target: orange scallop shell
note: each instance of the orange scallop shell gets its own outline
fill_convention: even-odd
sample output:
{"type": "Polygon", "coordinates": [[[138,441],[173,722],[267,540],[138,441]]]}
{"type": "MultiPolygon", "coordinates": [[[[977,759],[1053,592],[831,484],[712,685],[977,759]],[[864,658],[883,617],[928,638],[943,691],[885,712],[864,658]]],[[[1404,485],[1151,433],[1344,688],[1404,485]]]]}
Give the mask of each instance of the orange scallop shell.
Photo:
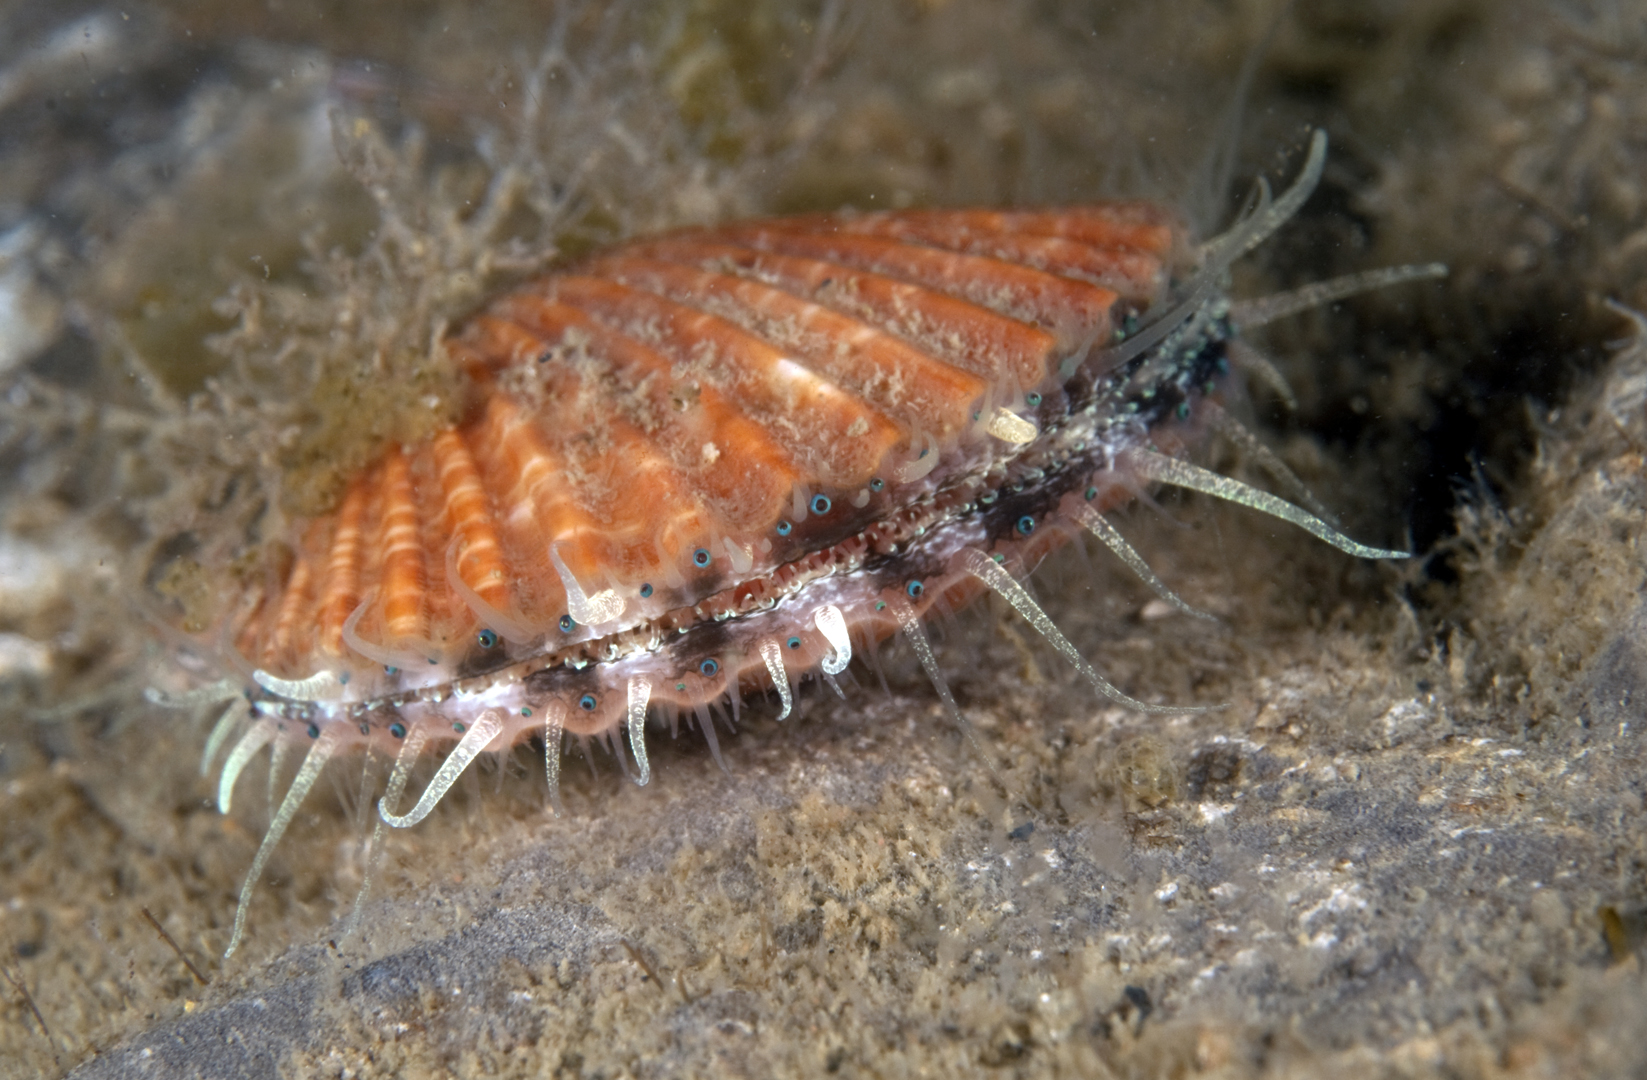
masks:
{"type": "Polygon", "coordinates": [[[1034,401],[1061,392],[1060,364],[1114,341],[1120,321],[1159,300],[1186,253],[1182,230],[1161,209],[1141,204],[1108,204],[1040,212],[924,211],[780,219],[672,234],[626,244],[510,292],[470,319],[447,344],[481,391],[464,421],[421,445],[395,447],[348,484],[336,511],[302,525],[289,574],[255,601],[234,639],[252,666],[292,681],[323,671],[379,677],[400,667],[418,686],[487,667],[487,648],[513,659],[639,633],[681,632],[707,617],[694,606],[744,586],[744,601],[780,596],[786,571],[964,476],[983,476],[1022,447],[998,427],[1002,416],[1035,423],[1034,401]]]}

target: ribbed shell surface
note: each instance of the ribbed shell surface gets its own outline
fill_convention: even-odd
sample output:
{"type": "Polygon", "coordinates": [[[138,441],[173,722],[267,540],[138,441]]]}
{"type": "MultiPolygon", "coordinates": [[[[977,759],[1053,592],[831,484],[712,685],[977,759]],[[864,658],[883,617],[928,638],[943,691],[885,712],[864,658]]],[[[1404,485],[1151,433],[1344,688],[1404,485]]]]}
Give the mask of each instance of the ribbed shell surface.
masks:
{"type": "Polygon", "coordinates": [[[448,343],[480,391],[464,422],[421,445],[396,447],[349,483],[335,511],[302,526],[288,571],[237,629],[237,647],[254,666],[295,681],[325,670],[418,686],[614,635],[681,633],[708,616],[692,612],[708,598],[744,588],[743,604],[776,600],[787,571],[964,475],[978,476],[1021,450],[1043,400],[1059,396],[1071,362],[1116,342],[1119,328],[1160,300],[1185,254],[1181,230],[1157,208],[1131,203],[1037,212],[927,211],[780,219],[672,234],[630,243],[523,286],[474,315],[448,343]]]}

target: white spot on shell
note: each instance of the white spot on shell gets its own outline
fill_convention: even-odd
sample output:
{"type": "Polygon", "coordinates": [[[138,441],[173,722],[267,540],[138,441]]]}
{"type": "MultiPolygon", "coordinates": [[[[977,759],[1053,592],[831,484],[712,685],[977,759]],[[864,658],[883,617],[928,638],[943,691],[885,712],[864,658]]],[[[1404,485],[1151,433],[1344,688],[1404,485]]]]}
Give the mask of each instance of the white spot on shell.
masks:
{"type": "Polygon", "coordinates": [[[1034,423],[1003,408],[998,407],[991,418],[988,428],[990,434],[1010,444],[1020,445],[1029,443],[1037,437],[1038,429],[1034,423]]]}

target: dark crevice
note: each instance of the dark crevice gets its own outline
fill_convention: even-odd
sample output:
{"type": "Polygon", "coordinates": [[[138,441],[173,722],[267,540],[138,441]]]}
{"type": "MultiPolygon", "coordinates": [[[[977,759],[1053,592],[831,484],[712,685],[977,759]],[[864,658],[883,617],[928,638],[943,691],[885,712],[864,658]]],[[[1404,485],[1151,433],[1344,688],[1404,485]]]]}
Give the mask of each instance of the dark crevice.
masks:
{"type": "MultiPolygon", "coordinates": [[[[1519,278],[1495,276],[1471,267],[1454,267],[1451,281],[1410,284],[1307,314],[1265,330],[1262,340],[1301,389],[1301,408],[1291,416],[1262,394],[1263,413],[1281,432],[1308,434],[1332,452],[1354,492],[1327,501],[1368,522],[1393,518],[1410,529],[1414,551],[1427,552],[1455,533],[1455,514],[1462,496],[1485,486],[1499,502],[1513,505],[1537,446],[1535,418],[1558,406],[1599,369],[1607,354],[1603,343],[1616,333],[1615,321],[1596,317],[1586,296],[1551,268],[1519,278]]],[[[1297,217],[1258,253],[1273,287],[1289,288],[1368,268],[1365,252],[1376,247],[1378,221],[1360,209],[1356,192],[1374,181],[1377,169],[1340,140],[1321,186],[1297,217]]],[[[1449,556],[1430,560],[1425,571],[1444,583],[1457,578],[1449,556]]]]}

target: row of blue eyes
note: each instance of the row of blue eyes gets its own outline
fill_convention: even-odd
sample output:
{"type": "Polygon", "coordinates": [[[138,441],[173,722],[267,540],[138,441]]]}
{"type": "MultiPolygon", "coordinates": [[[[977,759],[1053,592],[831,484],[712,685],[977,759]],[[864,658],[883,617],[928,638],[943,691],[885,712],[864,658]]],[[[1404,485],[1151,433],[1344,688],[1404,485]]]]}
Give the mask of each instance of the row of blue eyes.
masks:
{"type": "MultiPolygon", "coordinates": [[[[719,673],[719,663],[712,658],[705,658],[699,665],[699,671],[705,677],[712,677],[719,673]]],[[[477,636],[482,647],[490,649],[498,643],[496,632],[484,628],[477,636]]],[[[918,598],[924,591],[924,584],[918,580],[912,580],[906,584],[906,593],[912,598],[918,598]]],[[[579,700],[579,706],[586,711],[593,711],[597,705],[597,698],[591,694],[585,694],[579,700]]],[[[405,725],[398,722],[389,725],[389,733],[397,739],[405,737],[406,731],[405,725]]],[[[803,645],[802,637],[792,635],[787,641],[788,648],[795,651],[803,645]]],[[[310,738],[318,738],[319,726],[311,724],[308,733],[310,738]]],[[[455,723],[453,728],[461,734],[465,727],[460,723],[455,723]]],[[[531,716],[530,710],[522,708],[522,716],[531,716]]],[[[390,675],[396,673],[396,668],[385,668],[390,675]]],[[[563,616],[563,626],[570,619],[563,616]]]]}
{"type": "MultiPolygon", "coordinates": [[[[812,512],[820,516],[829,512],[833,504],[826,495],[813,496],[810,505],[812,512]]],[[[495,647],[498,641],[496,633],[489,629],[482,629],[477,636],[480,647],[487,649],[495,647]]],[[[694,551],[693,564],[700,568],[707,568],[712,563],[712,555],[707,549],[699,548],[694,551]]],[[[1024,535],[1032,533],[1036,524],[1032,516],[1026,515],[1016,523],[1017,532],[1024,535]]],[[[559,628],[564,633],[570,633],[576,626],[575,620],[569,615],[563,615],[559,621],[559,628]]],[[[776,530],[780,536],[789,536],[794,526],[787,520],[781,520],[777,523],[776,530]]],[[[651,583],[643,583],[638,592],[643,599],[652,597],[654,591],[651,583]]],[[[870,481],[870,488],[878,492],[884,488],[884,481],[877,476],[870,481]]],[[[1027,401],[1032,407],[1040,404],[1041,398],[1039,394],[1030,394],[1027,401]]],[[[910,596],[919,596],[920,585],[917,581],[910,584],[910,596]]],[[[1096,489],[1089,489],[1085,496],[1090,500],[1096,495],[1096,489]]]]}
{"type": "MultiPolygon", "coordinates": [[[[493,649],[499,641],[496,632],[486,627],[478,632],[477,641],[482,648],[493,649]]],[[[826,514],[833,506],[828,496],[818,495],[811,500],[811,510],[818,515],[826,514]]],[[[1027,536],[1035,530],[1036,522],[1032,516],[1026,514],[1016,522],[1017,532],[1027,536]]],[[[705,677],[711,677],[718,673],[719,665],[714,659],[704,659],[698,667],[705,677]]],[[[706,568],[713,559],[707,549],[699,548],[694,553],[694,564],[706,568]]],[[[906,594],[916,599],[925,591],[922,582],[914,580],[906,584],[906,594]]],[[[584,694],[579,701],[579,707],[592,712],[598,704],[594,694],[584,694]]],[[[558,627],[564,632],[570,632],[577,625],[570,615],[562,615],[558,627]]],[[[398,739],[406,737],[405,724],[397,722],[389,726],[390,735],[398,739]]],[[[786,520],[778,522],[777,530],[780,535],[788,535],[794,526],[786,520]]],[[[797,636],[791,636],[786,643],[791,650],[799,649],[803,640],[797,636]]],[[[639,591],[642,598],[649,598],[654,591],[650,583],[644,583],[639,591]]],[[[875,477],[869,484],[874,491],[881,491],[885,482],[875,477]]],[[[310,738],[319,738],[319,725],[310,724],[307,733],[310,738]]],[[[1096,497],[1097,488],[1089,488],[1084,494],[1089,501],[1096,497]]],[[[462,723],[453,723],[454,730],[461,734],[466,728],[462,723]]],[[[1039,405],[1039,395],[1031,395],[1030,405],[1039,405]]],[[[522,716],[531,716],[530,709],[522,708],[522,716]]],[[[391,667],[386,669],[389,674],[395,674],[397,669],[391,667]]]]}
{"type": "MultiPolygon", "coordinates": [[[[1017,532],[1027,536],[1034,531],[1037,521],[1030,515],[1024,515],[1015,523],[1017,532]]],[[[480,646],[488,649],[496,647],[498,635],[488,628],[480,631],[477,636],[480,646]]],[[[820,515],[828,512],[832,505],[827,496],[819,495],[813,498],[811,505],[813,512],[820,515]]],[[[706,659],[699,664],[699,671],[706,677],[712,677],[719,672],[718,661],[706,659]]],[[[700,548],[694,552],[694,563],[702,568],[708,566],[712,559],[708,550],[700,548]]],[[[917,579],[906,584],[906,594],[917,599],[924,591],[924,584],[917,579]]],[[[599,703],[593,694],[585,694],[579,700],[579,707],[586,711],[593,711],[599,703]]],[[[396,739],[404,738],[408,731],[403,723],[396,722],[389,725],[388,731],[396,739]]],[[[558,623],[562,632],[570,632],[577,625],[570,615],[563,615],[558,623]]],[[[780,535],[788,535],[793,528],[790,522],[781,520],[776,528],[780,535]]],[[[789,649],[794,650],[801,648],[802,638],[792,635],[787,642],[789,649]]],[[[640,595],[646,599],[653,594],[653,587],[647,582],[640,587],[640,595]]],[[[1089,487],[1083,494],[1088,501],[1093,500],[1098,494],[1097,487],[1089,487]]],[[[312,739],[319,736],[319,726],[311,723],[306,734],[312,739]]],[[[885,484],[880,478],[874,478],[870,486],[878,492],[885,484]]],[[[454,730],[460,734],[465,730],[465,724],[453,723],[454,730]]],[[[1032,395],[1031,406],[1039,404],[1039,395],[1032,395]]],[[[531,716],[530,708],[521,708],[522,716],[531,716]]],[[[385,669],[392,675],[398,670],[392,667],[385,669]]]]}
{"type": "MultiPolygon", "coordinates": [[[[706,658],[699,663],[699,671],[706,678],[719,674],[719,663],[712,658],[706,658]]],[[[481,645],[486,648],[494,648],[498,639],[495,632],[485,628],[478,636],[481,645]]],[[[906,584],[906,594],[912,598],[919,598],[924,592],[924,584],[918,580],[912,580],[906,584]]],[[[578,704],[584,711],[592,711],[598,706],[597,698],[592,694],[585,694],[580,697],[578,704]]],[[[396,739],[403,739],[407,733],[406,726],[398,721],[389,725],[388,731],[396,739]]],[[[799,635],[789,637],[786,643],[789,649],[797,650],[803,645],[803,639],[799,635]]],[[[318,725],[310,724],[307,733],[311,739],[318,738],[320,730],[318,725]]],[[[453,729],[461,735],[466,727],[461,723],[453,723],[453,729]]],[[[528,708],[521,708],[522,716],[530,716],[532,711],[528,708]]],[[[398,669],[387,668],[391,675],[398,669]]]]}
{"type": "MultiPolygon", "coordinates": [[[[477,636],[478,644],[485,649],[490,649],[496,646],[499,640],[497,634],[489,629],[482,629],[477,636]]],[[[1026,514],[1017,521],[1016,528],[1019,533],[1026,536],[1032,533],[1036,526],[1035,518],[1026,514]]],[[[569,614],[560,616],[558,626],[563,633],[569,633],[576,628],[576,621],[569,614]]],[[[710,560],[709,553],[703,549],[698,549],[693,560],[700,565],[707,565],[710,560]]],[[[908,586],[908,592],[911,597],[919,596],[922,588],[920,581],[911,581],[908,586]]],[[[639,591],[642,598],[649,598],[653,593],[653,587],[648,583],[642,585],[639,591]]],[[[780,532],[787,528],[788,523],[784,522],[780,524],[780,532]]],[[[1095,490],[1088,493],[1087,498],[1091,498],[1096,494],[1095,490]]]]}
{"type": "MultiPolygon", "coordinates": [[[[489,628],[480,630],[476,638],[481,648],[490,649],[498,645],[498,635],[489,628]]],[[[1017,532],[1027,536],[1035,530],[1036,522],[1032,516],[1026,514],[1016,522],[1017,532]]],[[[714,659],[705,659],[699,666],[704,677],[711,677],[718,673],[719,665],[714,659]]],[[[826,496],[818,495],[812,501],[813,510],[820,514],[827,512],[831,504],[826,496]]],[[[921,581],[913,580],[906,585],[906,592],[912,599],[921,596],[925,588],[921,581]]],[[[705,567],[711,561],[708,551],[700,548],[694,553],[694,562],[705,567]]],[[[559,621],[559,628],[564,632],[570,632],[577,625],[570,615],[563,615],[559,621]]],[[[579,701],[580,707],[591,712],[597,703],[593,695],[585,694],[579,701]]],[[[390,732],[397,738],[404,738],[405,728],[399,723],[390,725],[390,732]]],[[[653,595],[653,587],[648,583],[641,586],[640,595],[644,598],[653,595]]],[[[787,644],[790,649],[798,649],[802,643],[799,636],[789,638],[787,644]]],[[[783,521],[778,524],[779,534],[787,534],[791,527],[789,522],[783,521]]],[[[1090,500],[1095,497],[1097,489],[1088,489],[1085,497],[1090,500]]],[[[311,724],[311,737],[318,737],[318,728],[311,724]]],[[[871,483],[878,488],[881,483],[878,478],[871,483]]]]}
{"type": "MultiPolygon", "coordinates": [[[[699,548],[694,551],[693,558],[694,565],[700,568],[706,568],[712,563],[712,555],[707,549],[699,548]]],[[[827,496],[819,495],[812,499],[812,510],[820,515],[828,512],[832,505],[827,496]]],[[[1026,515],[1016,523],[1017,531],[1025,536],[1032,533],[1036,524],[1032,516],[1026,515]]],[[[497,642],[496,634],[489,630],[484,630],[478,635],[482,648],[493,648],[497,642]]],[[[559,629],[564,633],[570,633],[576,626],[575,620],[569,615],[563,615],[559,621],[559,629]]],[[[788,536],[794,527],[788,520],[781,520],[775,527],[780,536],[788,536]]],[[[638,592],[643,599],[652,597],[654,590],[650,583],[644,583],[638,592]]],[[[881,489],[882,481],[877,478],[871,481],[871,486],[877,490],[881,489]]],[[[1087,497],[1092,499],[1094,492],[1089,492],[1087,497]]]]}
{"type": "MultiPolygon", "coordinates": [[[[478,642],[482,648],[490,649],[496,646],[499,640],[498,635],[490,629],[482,629],[477,636],[478,642]]],[[[907,584],[906,591],[911,598],[919,597],[925,589],[921,581],[913,580],[907,584]]],[[[576,626],[570,615],[561,617],[560,624],[562,630],[570,630],[576,626]]],[[[715,661],[706,659],[701,666],[705,675],[715,674],[715,661]]],[[[799,648],[801,638],[793,636],[789,642],[790,648],[799,648]]],[[[398,668],[389,667],[385,669],[388,674],[398,673],[398,668]]]]}
{"type": "MultiPolygon", "coordinates": [[[[820,494],[813,497],[809,505],[812,513],[821,517],[832,509],[832,502],[828,497],[820,494]]],[[[792,533],[794,526],[789,520],[780,520],[774,528],[779,536],[787,537],[792,533]]],[[[708,552],[700,548],[693,558],[700,567],[708,565],[708,552]],[[704,558],[699,561],[700,554],[704,558]]],[[[884,487],[884,482],[879,478],[873,478],[870,483],[871,489],[878,492],[884,487]]]]}

